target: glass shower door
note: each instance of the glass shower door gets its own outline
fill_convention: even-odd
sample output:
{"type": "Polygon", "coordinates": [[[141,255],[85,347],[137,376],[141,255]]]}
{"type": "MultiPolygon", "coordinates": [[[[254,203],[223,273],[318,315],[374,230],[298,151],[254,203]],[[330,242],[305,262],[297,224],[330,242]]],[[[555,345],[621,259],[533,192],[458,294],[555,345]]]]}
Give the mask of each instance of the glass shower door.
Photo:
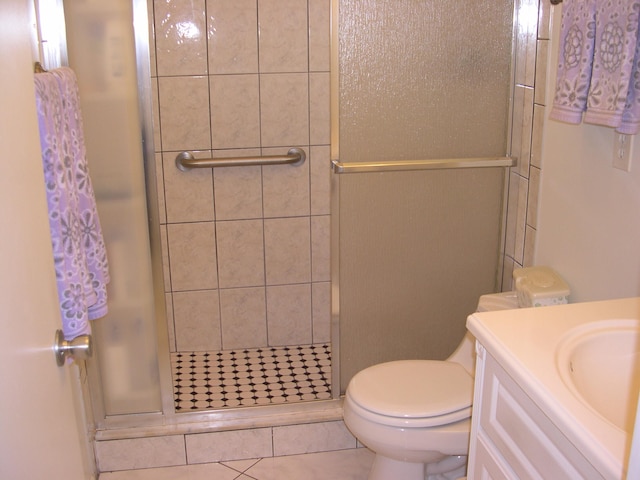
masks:
{"type": "Polygon", "coordinates": [[[406,358],[447,358],[464,335],[466,316],[474,310],[479,295],[497,290],[505,172],[504,166],[461,168],[397,171],[392,164],[409,160],[499,158],[508,154],[512,74],[513,2],[509,0],[485,0],[470,2],[437,2],[430,0],[334,0],[334,91],[332,121],[332,158],[346,167],[375,162],[390,165],[374,169],[354,169],[352,174],[334,168],[333,239],[334,322],[338,329],[341,392],[355,372],[377,362],[406,358]]]}

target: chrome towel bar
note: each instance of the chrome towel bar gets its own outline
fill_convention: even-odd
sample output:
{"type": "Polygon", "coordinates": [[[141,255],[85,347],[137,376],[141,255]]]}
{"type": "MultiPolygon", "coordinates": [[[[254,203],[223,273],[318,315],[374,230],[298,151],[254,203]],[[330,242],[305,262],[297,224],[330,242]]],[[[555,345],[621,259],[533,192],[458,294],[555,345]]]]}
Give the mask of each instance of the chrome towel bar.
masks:
{"type": "Polygon", "coordinates": [[[291,148],[286,155],[257,156],[214,158],[207,158],[199,159],[195,158],[191,152],[182,152],[176,156],[175,162],[178,169],[185,171],[195,168],[230,167],[241,166],[264,165],[273,165],[288,164],[296,166],[303,164],[306,159],[306,155],[303,149],[297,148],[291,148]]]}
{"type": "Polygon", "coordinates": [[[509,167],[517,165],[515,157],[482,157],[480,158],[438,159],[412,160],[405,160],[378,162],[341,162],[334,160],[332,163],[333,172],[338,174],[395,171],[425,170],[444,169],[473,168],[490,167],[509,167]]]}

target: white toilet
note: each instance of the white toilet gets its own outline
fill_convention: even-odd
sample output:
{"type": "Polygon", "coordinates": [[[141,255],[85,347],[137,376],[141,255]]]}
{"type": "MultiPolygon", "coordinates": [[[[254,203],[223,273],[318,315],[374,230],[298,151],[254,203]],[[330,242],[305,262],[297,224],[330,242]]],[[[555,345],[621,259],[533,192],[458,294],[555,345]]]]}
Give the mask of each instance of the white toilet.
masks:
{"type": "MultiPolygon", "coordinates": [[[[475,340],[468,332],[454,353],[446,361],[424,360],[403,360],[377,364],[360,371],[351,379],[345,395],[343,411],[345,424],[358,440],[376,454],[368,480],[395,480],[454,479],[465,475],[470,431],[475,355],[475,340]]],[[[519,308],[518,296],[524,293],[515,291],[481,296],[477,311],[486,311],[519,308]]],[[[515,278],[541,276],[547,292],[563,293],[565,304],[569,289],[561,278],[556,277],[563,284],[550,283],[546,270],[558,275],[545,267],[533,267],[514,271],[515,278]]],[[[531,281],[521,282],[530,290],[531,281]]]]}

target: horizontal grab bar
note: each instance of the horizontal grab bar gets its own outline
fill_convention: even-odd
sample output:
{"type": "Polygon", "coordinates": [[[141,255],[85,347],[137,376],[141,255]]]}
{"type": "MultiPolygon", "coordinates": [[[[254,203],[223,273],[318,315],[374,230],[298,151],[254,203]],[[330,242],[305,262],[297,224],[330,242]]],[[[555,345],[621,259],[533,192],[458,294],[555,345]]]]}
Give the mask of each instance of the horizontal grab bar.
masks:
{"type": "Polygon", "coordinates": [[[516,162],[515,157],[482,157],[480,158],[438,159],[385,161],[381,162],[341,162],[334,160],[332,163],[334,173],[340,174],[347,173],[360,173],[373,172],[396,171],[448,169],[491,167],[508,167],[515,166],[516,162]]]}
{"type": "Polygon", "coordinates": [[[214,158],[207,158],[199,159],[194,157],[192,153],[187,151],[179,153],[175,159],[176,167],[182,171],[186,171],[197,168],[228,167],[262,165],[271,165],[290,164],[295,166],[302,165],[306,159],[306,155],[303,149],[297,148],[291,148],[286,155],[257,156],[214,158]]]}

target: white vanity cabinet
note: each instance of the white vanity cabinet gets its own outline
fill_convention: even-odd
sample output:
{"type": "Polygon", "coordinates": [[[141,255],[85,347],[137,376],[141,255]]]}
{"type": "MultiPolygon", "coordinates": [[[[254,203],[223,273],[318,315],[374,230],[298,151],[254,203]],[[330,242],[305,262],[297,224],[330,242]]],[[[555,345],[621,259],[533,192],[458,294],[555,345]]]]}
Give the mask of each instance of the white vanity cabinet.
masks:
{"type": "Polygon", "coordinates": [[[478,341],[473,414],[468,471],[468,479],[508,479],[572,480],[585,479],[594,480],[604,478],[563,433],[543,412],[529,396],[478,341]]]}

